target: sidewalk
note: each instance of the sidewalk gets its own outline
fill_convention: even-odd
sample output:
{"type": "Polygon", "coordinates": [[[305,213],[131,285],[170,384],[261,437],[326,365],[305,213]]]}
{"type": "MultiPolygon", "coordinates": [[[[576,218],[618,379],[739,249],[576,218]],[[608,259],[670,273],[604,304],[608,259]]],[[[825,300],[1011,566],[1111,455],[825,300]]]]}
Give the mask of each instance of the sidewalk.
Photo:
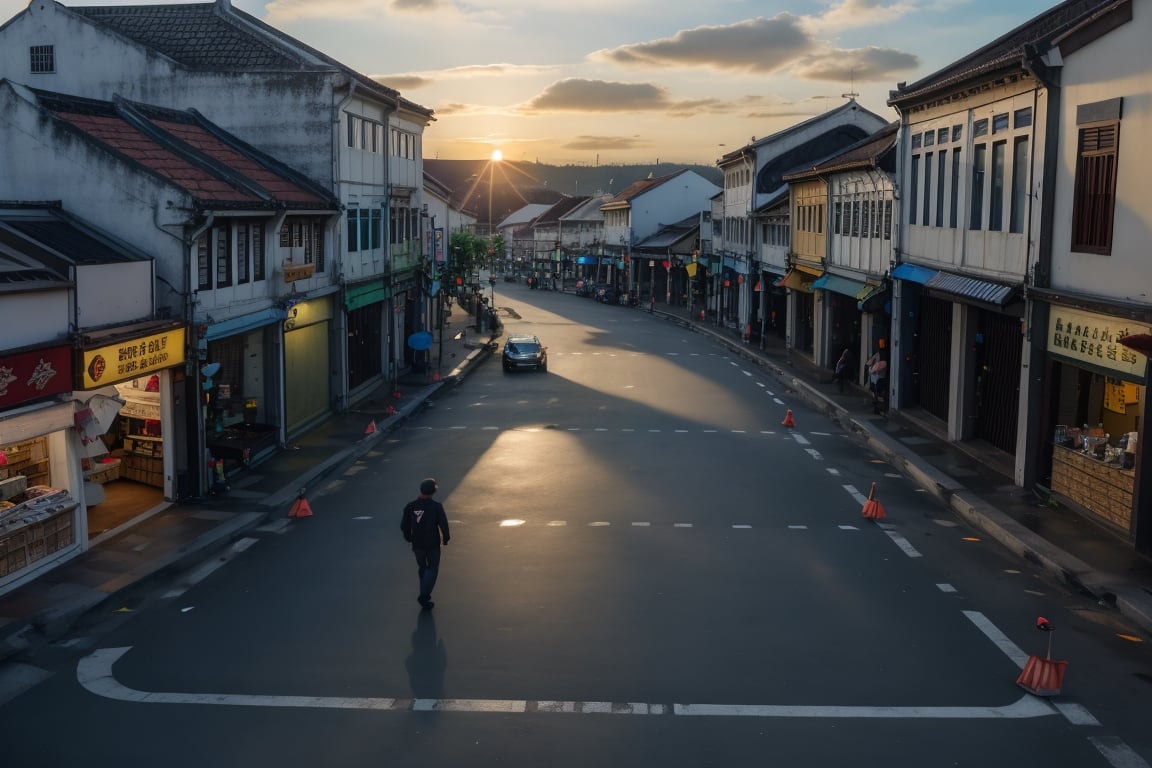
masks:
{"type": "MultiPolygon", "coordinates": [[[[270,519],[286,517],[297,492],[368,452],[377,440],[423,408],[442,388],[454,386],[491,355],[493,348],[468,325],[468,342],[455,338],[466,320],[458,314],[445,333],[441,381],[426,375],[402,377],[396,389],[385,387],[234,479],[228,495],[197,503],[169,507],[0,599],[0,660],[65,634],[79,617],[135,583],[195,566],[270,519]],[[376,425],[376,433],[364,434],[370,422],[376,425]]],[[[869,395],[863,388],[850,386],[841,394],[831,381],[831,372],[786,349],[780,339],[765,339],[765,348],[741,340],[736,332],[656,310],[652,318],[675,322],[712,338],[771,373],[811,407],[822,412],[856,434],[872,450],[981,531],[1070,586],[1114,608],[1146,634],[1152,635],[1152,561],[1137,555],[1127,541],[1065,507],[1052,505],[1013,484],[1010,458],[989,446],[948,443],[935,420],[914,411],[893,411],[889,417],[874,416],[869,395]]],[[[616,307],[603,307],[606,312],[643,311],[616,307]]]]}

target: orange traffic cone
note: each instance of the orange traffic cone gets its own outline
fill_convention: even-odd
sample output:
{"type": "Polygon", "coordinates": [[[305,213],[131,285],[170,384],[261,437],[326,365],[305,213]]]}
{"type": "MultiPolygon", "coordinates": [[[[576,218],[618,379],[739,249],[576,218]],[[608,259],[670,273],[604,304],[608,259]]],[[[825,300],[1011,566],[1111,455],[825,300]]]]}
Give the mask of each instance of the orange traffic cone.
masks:
{"type": "MultiPolygon", "coordinates": [[[[1049,634],[1047,655],[1043,659],[1035,655],[1030,656],[1021,674],[1017,679],[1016,683],[1035,696],[1054,696],[1060,694],[1064,675],[1068,662],[1051,660],[1051,634],[1049,634]]],[[[1055,629],[1048,620],[1043,617],[1038,617],[1036,625],[1038,629],[1051,633],[1055,629]]]]}
{"type": "Polygon", "coordinates": [[[386,413],[388,415],[393,415],[397,413],[396,409],[390,404],[387,406],[386,413]]]}
{"type": "Polygon", "coordinates": [[[376,433],[377,429],[376,425],[375,420],[371,420],[366,428],[364,432],[365,435],[370,435],[376,433]]]}
{"type": "Polygon", "coordinates": [[[875,482],[873,482],[867,499],[862,508],[862,517],[870,519],[881,519],[887,516],[880,501],[874,498],[875,482]]]}
{"type": "Polygon", "coordinates": [[[792,409],[787,409],[785,417],[782,422],[782,426],[790,428],[796,428],[796,423],[794,419],[792,409]]]}
{"type": "Polygon", "coordinates": [[[289,518],[300,518],[312,516],[313,514],[309,503],[305,497],[305,489],[301,488],[289,514],[289,518]]]}

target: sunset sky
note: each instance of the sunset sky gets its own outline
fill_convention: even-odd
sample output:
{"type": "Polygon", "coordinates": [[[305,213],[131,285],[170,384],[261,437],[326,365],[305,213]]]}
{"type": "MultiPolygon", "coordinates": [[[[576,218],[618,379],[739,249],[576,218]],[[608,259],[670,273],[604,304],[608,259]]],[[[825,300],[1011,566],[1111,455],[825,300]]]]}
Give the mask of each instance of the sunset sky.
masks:
{"type": "MultiPolygon", "coordinates": [[[[885,117],[897,117],[884,103],[897,82],[918,79],[979,48],[1015,26],[1057,4],[1049,0],[578,0],[232,0],[233,5],[401,92],[407,99],[435,110],[436,120],[425,132],[424,156],[443,159],[481,159],[501,149],[504,159],[580,165],[669,162],[710,164],[726,152],[843,103],[845,94],[856,92],[861,105],[885,117]]],[[[27,6],[27,0],[0,0],[0,19],[6,20],[27,6]]],[[[65,6],[141,4],[139,2],[64,2],[65,6]]]]}

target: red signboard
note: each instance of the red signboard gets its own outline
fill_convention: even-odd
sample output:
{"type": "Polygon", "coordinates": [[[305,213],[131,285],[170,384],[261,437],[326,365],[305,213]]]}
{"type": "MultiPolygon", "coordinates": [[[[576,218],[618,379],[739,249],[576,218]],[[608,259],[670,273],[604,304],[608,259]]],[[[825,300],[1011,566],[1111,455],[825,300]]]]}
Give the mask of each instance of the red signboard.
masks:
{"type": "Polygon", "coordinates": [[[72,348],[68,345],[63,345],[22,352],[0,354],[0,410],[57,395],[71,392],[73,388],[73,367],[72,348]]]}

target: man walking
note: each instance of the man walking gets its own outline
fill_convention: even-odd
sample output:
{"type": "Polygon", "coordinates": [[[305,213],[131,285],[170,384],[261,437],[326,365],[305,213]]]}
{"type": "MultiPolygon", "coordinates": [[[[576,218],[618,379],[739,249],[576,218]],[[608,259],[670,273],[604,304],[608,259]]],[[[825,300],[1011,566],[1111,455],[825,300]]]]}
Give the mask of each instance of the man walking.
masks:
{"type": "Polygon", "coordinates": [[[420,485],[420,496],[405,506],[400,525],[405,541],[410,542],[418,565],[419,587],[418,603],[425,609],[430,609],[434,606],[431,595],[437,580],[441,553],[440,546],[449,544],[450,534],[445,511],[441,503],[432,498],[439,488],[434,478],[425,478],[420,485]]]}

